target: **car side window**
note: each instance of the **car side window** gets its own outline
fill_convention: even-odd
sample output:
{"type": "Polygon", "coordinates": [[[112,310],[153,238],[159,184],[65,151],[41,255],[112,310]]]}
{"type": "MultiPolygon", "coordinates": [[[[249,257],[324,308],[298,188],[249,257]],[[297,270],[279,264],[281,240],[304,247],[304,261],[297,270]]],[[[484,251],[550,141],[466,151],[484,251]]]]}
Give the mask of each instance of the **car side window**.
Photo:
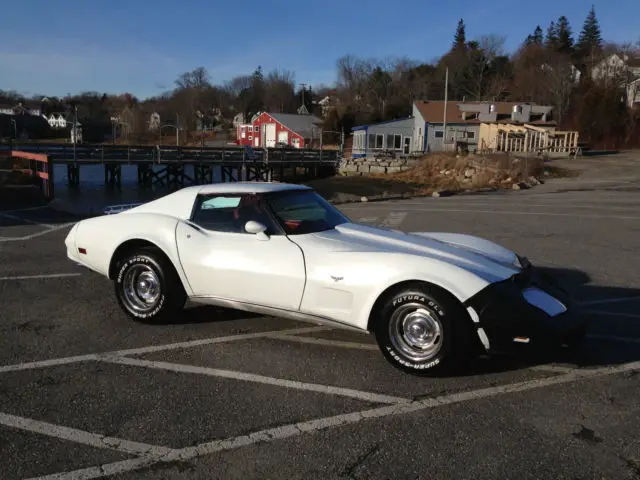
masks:
{"type": "Polygon", "coordinates": [[[265,224],[268,233],[278,233],[278,229],[268,213],[266,205],[258,195],[211,195],[204,196],[197,201],[192,217],[192,222],[208,230],[219,232],[234,233],[246,233],[245,226],[248,221],[253,220],[265,224]]]}

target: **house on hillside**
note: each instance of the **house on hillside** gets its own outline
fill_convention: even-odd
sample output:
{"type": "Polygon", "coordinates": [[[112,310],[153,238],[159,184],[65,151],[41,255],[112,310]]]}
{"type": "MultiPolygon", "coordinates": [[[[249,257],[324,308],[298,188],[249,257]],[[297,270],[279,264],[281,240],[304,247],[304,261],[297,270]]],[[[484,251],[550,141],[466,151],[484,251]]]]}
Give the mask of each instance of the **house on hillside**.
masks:
{"type": "Polygon", "coordinates": [[[53,112],[46,116],[45,117],[49,125],[53,129],[63,129],[67,127],[67,123],[66,114],[63,112],[53,112]]]}
{"type": "Polygon", "coordinates": [[[626,95],[629,108],[640,107],[640,78],[638,78],[628,84],[627,89],[627,93],[626,95]]]}
{"type": "Polygon", "coordinates": [[[0,105],[0,114],[5,115],[9,115],[14,116],[18,115],[22,115],[41,116],[41,109],[31,104],[24,104],[21,100],[16,104],[6,104],[0,105]]]}
{"type": "Polygon", "coordinates": [[[240,112],[234,115],[232,122],[233,126],[236,128],[241,125],[245,125],[245,117],[244,113],[240,112]]]}
{"type": "Polygon", "coordinates": [[[531,151],[535,149],[553,148],[566,149],[577,148],[577,132],[555,132],[555,123],[551,118],[552,107],[519,102],[468,102],[448,101],[445,106],[445,101],[415,101],[411,117],[378,124],[353,127],[353,147],[352,154],[353,158],[373,156],[391,151],[395,156],[446,151],[531,151]],[[515,141],[514,137],[522,140],[515,141]]]}
{"type": "Polygon", "coordinates": [[[278,146],[291,146],[295,148],[310,148],[321,139],[323,120],[315,116],[306,114],[288,114],[263,112],[253,117],[250,124],[241,124],[237,126],[237,144],[246,145],[258,148],[274,148],[278,146]]]}
{"type": "Polygon", "coordinates": [[[339,102],[337,97],[331,92],[322,99],[312,102],[320,108],[321,114],[323,118],[327,117],[331,111],[335,109],[339,102]]]}
{"type": "Polygon", "coordinates": [[[603,80],[603,79],[619,77],[626,78],[633,78],[640,77],[640,58],[635,58],[625,54],[618,54],[614,53],[606,57],[596,64],[592,70],[592,78],[595,80],[603,80]]]}
{"type": "Polygon", "coordinates": [[[412,134],[414,127],[414,117],[405,118],[372,124],[353,127],[352,158],[360,158],[370,156],[377,154],[383,154],[394,156],[407,156],[411,151],[412,134]]]}

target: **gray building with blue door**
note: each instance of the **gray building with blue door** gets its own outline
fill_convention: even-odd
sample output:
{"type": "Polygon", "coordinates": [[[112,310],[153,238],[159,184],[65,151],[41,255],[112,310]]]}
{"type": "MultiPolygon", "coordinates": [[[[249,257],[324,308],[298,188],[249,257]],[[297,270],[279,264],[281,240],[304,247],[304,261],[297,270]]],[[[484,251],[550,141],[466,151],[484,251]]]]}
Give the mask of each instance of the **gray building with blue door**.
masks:
{"type": "Polygon", "coordinates": [[[414,121],[415,120],[411,117],[368,125],[357,126],[352,129],[353,135],[352,158],[373,157],[379,154],[389,154],[395,156],[404,156],[409,154],[411,150],[414,121]]]}

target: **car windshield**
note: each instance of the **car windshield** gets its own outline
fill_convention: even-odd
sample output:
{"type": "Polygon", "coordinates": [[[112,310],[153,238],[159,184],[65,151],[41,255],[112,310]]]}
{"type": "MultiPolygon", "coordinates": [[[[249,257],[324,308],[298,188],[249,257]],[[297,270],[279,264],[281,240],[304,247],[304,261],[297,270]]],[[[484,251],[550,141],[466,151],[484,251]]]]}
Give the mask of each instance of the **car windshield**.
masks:
{"type": "Polygon", "coordinates": [[[313,233],[332,229],[337,225],[350,222],[348,218],[313,190],[299,190],[280,192],[266,196],[267,202],[280,223],[288,235],[295,235],[313,233]]]}

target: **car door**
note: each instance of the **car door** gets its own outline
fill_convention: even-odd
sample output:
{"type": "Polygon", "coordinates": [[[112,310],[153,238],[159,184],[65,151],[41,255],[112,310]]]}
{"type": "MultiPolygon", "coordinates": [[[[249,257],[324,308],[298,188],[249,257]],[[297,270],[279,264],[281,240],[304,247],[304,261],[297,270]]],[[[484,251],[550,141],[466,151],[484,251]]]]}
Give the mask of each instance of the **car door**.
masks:
{"type": "Polygon", "coordinates": [[[300,248],[289,240],[264,208],[257,204],[255,196],[239,194],[208,195],[198,199],[190,221],[177,224],[176,240],[181,263],[195,296],[213,297],[290,310],[298,310],[305,285],[305,269],[303,256],[300,248]],[[244,228],[248,220],[258,221],[267,226],[266,235],[248,233],[244,228]]]}

